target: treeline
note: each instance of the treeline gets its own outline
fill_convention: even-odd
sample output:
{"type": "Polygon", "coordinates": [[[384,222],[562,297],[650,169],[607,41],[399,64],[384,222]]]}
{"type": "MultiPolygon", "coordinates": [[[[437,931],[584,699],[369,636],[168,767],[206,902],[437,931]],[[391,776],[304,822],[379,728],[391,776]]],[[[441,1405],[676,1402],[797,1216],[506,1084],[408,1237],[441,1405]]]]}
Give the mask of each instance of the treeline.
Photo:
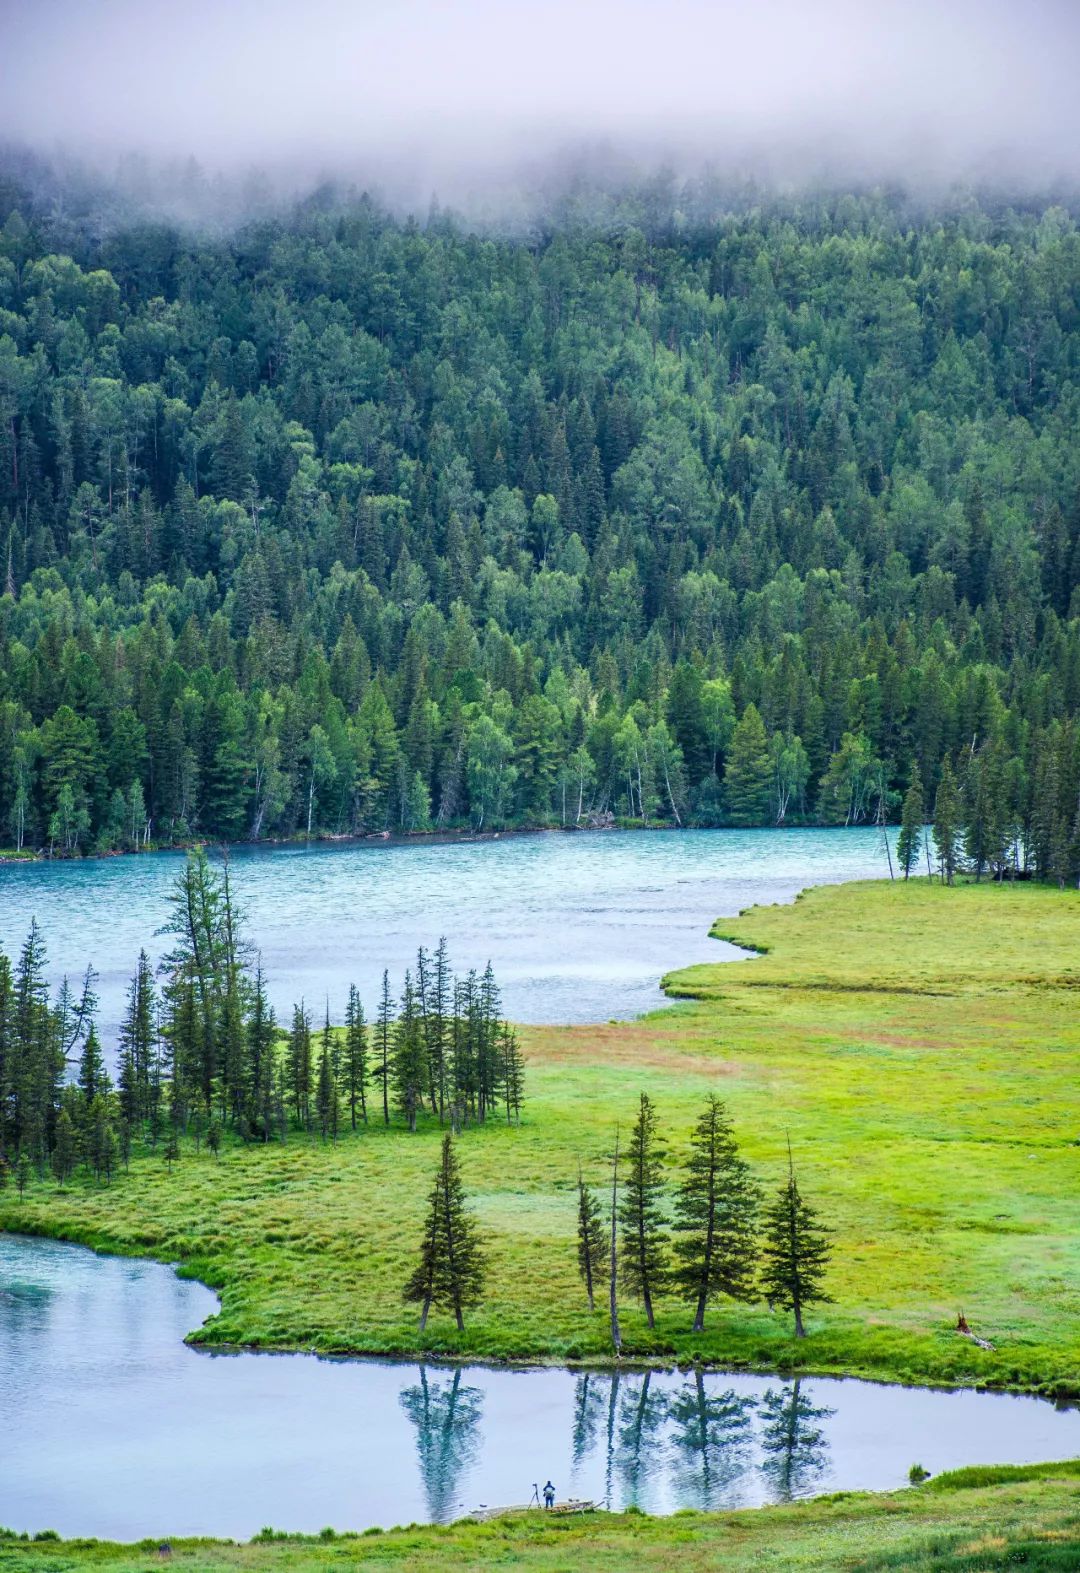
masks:
{"type": "Polygon", "coordinates": [[[625,194],[601,225],[565,219],[531,239],[471,234],[436,212],[423,224],[394,221],[369,202],[312,203],[221,238],[136,221],[99,234],[77,189],[48,205],[0,176],[0,834],[13,845],[68,854],[188,840],[623,821],[681,824],[846,824],[896,816],[913,777],[930,809],[947,763],[967,809],[992,792],[1010,858],[1046,878],[1080,873],[1080,457],[1076,448],[1080,235],[1065,208],[962,198],[935,213],[891,194],[733,200],[703,189],[625,194]]]}
{"type": "Polygon", "coordinates": [[[350,987],[343,1026],[331,1025],[328,1005],[320,1027],[304,1004],[295,1005],[288,1031],[278,1028],[260,963],[252,968],[240,913],[231,892],[226,861],[219,873],[199,848],[176,879],[168,930],[175,942],[157,978],[144,951],[140,956],[120,1030],[115,1083],[107,1071],[95,1024],[94,973],[89,968],[78,992],[65,981],[55,999],[49,998],[44,937],[34,921],[14,966],[0,950],[0,1185],[12,1174],[20,1189],[51,1171],[62,1187],[80,1165],[105,1183],[136,1146],[159,1150],[170,1165],[179,1157],[184,1136],[217,1152],[227,1130],[246,1142],[286,1141],[296,1132],[335,1142],[345,1130],[404,1123],[412,1131],[425,1118],[456,1131],[495,1117],[519,1123],[524,1093],[524,1063],[514,1030],[502,1018],[499,992],[491,968],[458,979],[451,974],[445,939],[432,954],[421,948],[397,999],[384,972],[381,996],[369,1021],[356,986],[350,987]]]}
{"type": "MultiPolygon", "coordinates": [[[[620,1294],[624,1288],[641,1301],[650,1331],[655,1325],[655,1302],[661,1295],[676,1296],[693,1307],[692,1332],[703,1332],[707,1306],[719,1296],[745,1303],[759,1300],[792,1312],[795,1337],[805,1337],[803,1313],[808,1305],[830,1300],[823,1283],[832,1247],[815,1210],[800,1191],[789,1149],[788,1177],[770,1203],[763,1206],[761,1190],[739,1152],[730,1118],[720,1098],[710,1095],[691,1136],[689,1153],[674,1188],[653,1102],[642,1092],[628,1147],[621,1153],[617,1131],[610,1167],[610,1207],[606,1218],[597,1195],[579,1170],[577,1180],[577,1262],[592,1313],[601,1294],[607,1302],[612,1349],[621,1353],[620,1294]]],[[[452,1135],[447,1132],[427,1205],[418,1263],[404,1289],[404,1300],[421,1305],[419,1328],[423,1333],[433,1307],[453,1312],[458,1330],[464,1330],[464,1311],[482,1301],[487,1267],[484,1238],[468,1206],[452,1135]]]]}

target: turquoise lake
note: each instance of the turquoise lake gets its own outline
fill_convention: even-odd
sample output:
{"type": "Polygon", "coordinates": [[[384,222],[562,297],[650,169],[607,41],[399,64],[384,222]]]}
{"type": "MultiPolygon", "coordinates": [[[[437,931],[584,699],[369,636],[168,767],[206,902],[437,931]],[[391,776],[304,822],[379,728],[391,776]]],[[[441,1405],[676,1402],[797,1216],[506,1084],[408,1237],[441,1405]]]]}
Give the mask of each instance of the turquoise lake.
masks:
{"type": "MultiPolygon", "coordinates": [[[[456,971],[493,963],[509,1017],[529,1023],[584,1022],[626,1018],[662,1004],[659,980],[671,968],[742,954],[708,937],[712,921],[755,903],[789,901],[807,885],[889,876],[881,831],[854,829],[552,833],[444,843],[358,844],[232,851],[233,886],[247,917],[247,933],[260,953],[279,1020],[302,998],[319,1018],[328,999],[333,1017],[341,1019],[349,983],[356,981],[366,1002],[375,1000],[384,967],[398,986],[419,945],[432,946],[445,934],[456,971]]],[[[91,961],[98,973],[103,1039],[111,1043],[141,945],[157,960],[169,943],[160,933],[181,854],[0,866],[0,945],[14,957],[34,915],[43,929],[54,983],[65,973],[75,979],[91,961]]]]}

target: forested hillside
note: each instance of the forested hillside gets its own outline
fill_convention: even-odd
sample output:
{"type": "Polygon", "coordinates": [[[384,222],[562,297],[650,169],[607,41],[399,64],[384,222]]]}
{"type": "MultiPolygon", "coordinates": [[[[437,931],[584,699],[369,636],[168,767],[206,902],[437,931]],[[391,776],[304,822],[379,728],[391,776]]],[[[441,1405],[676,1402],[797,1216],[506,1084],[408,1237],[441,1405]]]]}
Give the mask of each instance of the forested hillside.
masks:
{"type": "Polygon", "coordinates": [[[982,867],[1019,859],[1054,879],[1078,874],[1080,628],[1080,238],[1066,209],[961,200],[935,214],[882,194],[709,206],[653,192],[608,205],[603,223],[568,219],[521,238],[470,232],[436,211],[423,223],[393,219],[367,200],[321,200],[217,236],[146,221],[101,230],[71,203],[39,202],[9,178],[0,208],[0,756],[0,843],[70,852],[212,838],[595,822],[598,816],[688,824],[850,823],[891,816],[913,779],[930,814],[944,763],[957,780],[969,855],[982,867]]]}

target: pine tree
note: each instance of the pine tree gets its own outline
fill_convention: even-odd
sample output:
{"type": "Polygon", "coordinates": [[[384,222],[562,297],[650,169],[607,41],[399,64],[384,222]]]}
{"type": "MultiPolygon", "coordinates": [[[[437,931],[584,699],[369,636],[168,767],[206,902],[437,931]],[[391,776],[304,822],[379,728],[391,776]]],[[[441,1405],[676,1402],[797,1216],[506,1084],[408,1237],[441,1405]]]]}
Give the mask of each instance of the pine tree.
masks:
{"type": "Polygon", "coordinates": [[[903,800],[901,825],[897,845],[897,854],[899,865],[906,881],[917,864],[921,847],[924,821],[924,807],[921,783],[917,772],[913,772],[909,786],[903,800]]]}
{"type": "Polygon", "coordinates": [[[484,1256],[475,1223],[467,1209],[452,1136],[448,1132],[443,1139],[439,1168],[430,1194],[419,1263],[404,1291],[405,1301],[421,1305],[420,1330],[424,1331],[431,1308],[453,1309],[458,1330],[464,1331],[464,1310],[478,1302],[482,1294],[485,1272],[484,1256]]]}
{"type": "Polygon", "coordinates": [[[702,1332],[707,1301],[718,1293],[746,1302],[754,1298],[754,1234],[758,1194],[746,1164],[739,1156],[733,1130],[724,1105],[715,1095],[711,1095],[692,1135],[686,1177],[676,1194],[675,1227],[678,1234],[674,1249],[680,1263],[673,1276],[696,1304],[693,1332],[702,1332]]]}
{"type": "Polygon", "coordinates": [[[653,1295],[661,1290],[667,1279],[666,1240],[661,1208],[663,1161],[663,1146],[657,1135],[655,1109],[647,1094],[642,1093],[627,1152],[627,1168],[620,1213],[622,1228],[622,1264],[627,1285],[642,1299],[649,1328],[654,1328],[653,1295]]]}
{"type": "Polygon", "coordinates": [[[578,1204],[577,1243],[579,1272],[585,1284],[590,1312],[594,1311],[594,1299],[595,1287],[603,1268],[607,1247],[600,1207],[592,1191],[585,1183],[579,1164],[578,1175],[578,1204]]]}
{"type": "Polygon", "coordinates": [[[350,985],[345,1020],[345,1051],[343,1064],[346,1100],[352,1129],[357,1129],[358,1118],[367,1124],[366,1093],[368,1074],[368,1055],[367,1030],[362,1003],[356,985],[350,985]]]}
{"type": "Polygon", "coordinates": [[[939,783],[935,797],[933,829],[942,882],[953,885],[958,862],[960,826],[960,800],[951,766],[947,759],[943,762],[939,783]]]}
{"type": "Polygon", "coordinates": [[[827,1231],[819,1224],[816,1211],[803,1198],[798,1188],[789,1146],[789,1175],[772,1204],[766,1208],[763,1220],[761,1287],[770,1304],[794,1311],[796,1338],[805,1337],[802,1315],[804,1307],[813,1303],[830,1303],[830,1298],[821,1287],[831,1253],[827,1231]]]}

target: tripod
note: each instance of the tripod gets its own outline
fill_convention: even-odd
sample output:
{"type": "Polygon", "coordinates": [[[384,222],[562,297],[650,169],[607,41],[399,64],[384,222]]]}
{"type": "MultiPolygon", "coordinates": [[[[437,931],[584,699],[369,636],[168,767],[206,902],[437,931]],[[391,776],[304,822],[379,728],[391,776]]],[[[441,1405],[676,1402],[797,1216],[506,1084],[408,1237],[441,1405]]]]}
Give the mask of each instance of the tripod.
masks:
{"type": "Polygon", "coordinates": [[[534,1504],[539,1507],[540,1505],[537,1483],[533,1483],[532,1503],[530,1505],[534,1504]]]}

